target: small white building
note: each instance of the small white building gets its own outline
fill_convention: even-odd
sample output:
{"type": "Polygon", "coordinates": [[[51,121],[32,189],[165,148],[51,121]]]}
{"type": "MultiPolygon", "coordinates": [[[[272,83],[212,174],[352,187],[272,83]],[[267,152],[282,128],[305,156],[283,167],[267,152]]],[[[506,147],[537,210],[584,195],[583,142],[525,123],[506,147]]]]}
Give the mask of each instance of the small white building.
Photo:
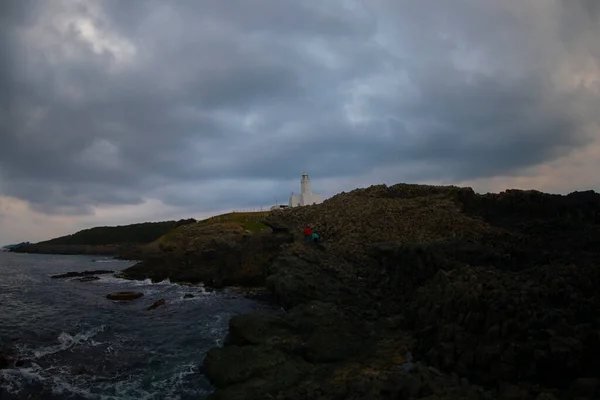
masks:
{"type": "Polygon", "coordinates": [[[289,199],[289,207],[294,207],[310,205],[318,204],[322,203],[320,194],[312,193],[311,188],[310,179],[305,171],[302,175],[301,184],[301,193],[297,195],[292,194],[289,199]]]}

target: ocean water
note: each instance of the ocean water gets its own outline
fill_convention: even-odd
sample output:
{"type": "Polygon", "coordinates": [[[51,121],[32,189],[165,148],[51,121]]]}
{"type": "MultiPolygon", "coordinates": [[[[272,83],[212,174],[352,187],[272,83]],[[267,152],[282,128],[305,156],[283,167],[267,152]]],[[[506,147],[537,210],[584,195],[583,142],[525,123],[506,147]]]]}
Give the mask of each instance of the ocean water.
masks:
{"type": "Polygon", "coordinates": [[[26,360],[24,366],[0,370],[0,396],[1,400],[18,399],[182,399],[203,399],[213,390],[202,373],[201,364],[206,351],[221,344],[226,335],[229,318],[234,315],[254,311],[274,312],[272,306],[257,302],[231,292],[205,292],[201,286],[181,286],[167,282],[157,283],[121,280],[105,274],[99,281],[83,282],[66,279],[50,279],[51,275],[67,272],[102,269],[121,270],[134,263],[87,256],[32,255],[0,252],[0,349],[12,349],[18,359],[26,360]],[[144,292],[143,298],[127,302],[106,300],[107,293],[129,290],[144,292]],[[166,305],[150,311],[146,308],[160,298],[166,299],[166,305]],[[194,298],[184,299],[186,293],[194,294],[194,298]]]}

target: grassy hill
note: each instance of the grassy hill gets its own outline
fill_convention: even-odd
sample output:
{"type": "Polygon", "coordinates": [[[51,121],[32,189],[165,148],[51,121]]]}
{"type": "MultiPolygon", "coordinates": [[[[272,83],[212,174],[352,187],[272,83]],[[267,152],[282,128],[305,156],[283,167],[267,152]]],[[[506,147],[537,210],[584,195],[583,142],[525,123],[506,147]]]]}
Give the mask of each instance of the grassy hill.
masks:
{"type": "Polygon", "coordinates": [[[149,222],[120,226],[108,226],[86,229],[73,234],[33,244],[20,245],[11,250],[15,252],[53,254],[90,254],[117,255],[121,258],[139,259],[167,247],[177,246],[178,242],[186,242],[197,235],[206,236],[206,232],[211,232],[209,236],[228,234],[234,232],[241,234],[248,234],[260,232],[269,228],[262,222],[269,214],[269,210],[261,212],[233,212],[220,215],[199,221],[188,219],[176,221],[149,222]]]}
{"type": "Polygon", "coordinates": [[[152,242],[164,234],[182,225],[197,222],[193,219],[159,222],[148,222],[121,226],[107,227],[96,227],[80,231],[74,234],[61,237],[38,243],[39,244],[66,245],[99,245],[122,244],[140,244],[152,242]]]}
{"type": "Polygon", "coordinates": [[[269,215],[269,211],[262,211],[260,212],[234,212],[223,214],[202,220],[192,224],[187,224],[177,227],[153,241],[153,242],[125,250],[119,254],[119,258],[134,259],[144,259],[162,252],[181,251],[185,249],[195,248],[199,243],[216,238],[222,239],[224,237],[253,234],[271,229],[262,222],[269,215]]]}
{"type": "Polygon", "coordinates": [[[142,245],[152,242],[166,233],[184,225],[195,223],[195,219],[184,219],[177,221],[149,222],[118,226],[106,226],[87,229],[72,234],[33,244],[26,244],[17,246],[10,251],[25,253],[64,254],[116,254],[121,248],[142,245]]]}
{"type": "MultiPolygon", "coordinates": [[[[234,212],[223,214],[199,221],[193,226],[198,227],[205,227],[219,224],[226,224],[238,226],[244,230],[253,233],[262,231],[269,228],[262,221],[269,215],[269,211],[261,211],[259,212],[234,212]]],[[[179,229],[176,228],[164,235],[160,240],[164,241],[176,235],[177,235],[179,229]]]]}

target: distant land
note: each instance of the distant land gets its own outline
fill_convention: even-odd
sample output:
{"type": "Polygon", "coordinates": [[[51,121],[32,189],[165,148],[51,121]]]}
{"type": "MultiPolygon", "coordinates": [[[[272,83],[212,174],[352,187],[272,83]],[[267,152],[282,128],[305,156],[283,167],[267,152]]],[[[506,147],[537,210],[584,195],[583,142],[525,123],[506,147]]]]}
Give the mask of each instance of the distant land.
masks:
{"type": "Polygon", "coordinates": [[[14,248],[19,246],[26,245],[30,244],[30,242],[20,242],[22,243],[15,244],[11,244],[0,247],[0,251],[9,251],[14,248]]]}
{"type": "Polygon", "coordinates": [[[193,218],[176,221],[150,222],[139,223],[121,226],[110,226],[96,227],[79,231],[73,234],[35,243],[26,242],[15,245],[4,246],[8,251],[22,253],[61,254],[83,254],[115,256],[121,252],[142,245],[150,243],[167,233],[180,226],[197,222],[193,218]]]}

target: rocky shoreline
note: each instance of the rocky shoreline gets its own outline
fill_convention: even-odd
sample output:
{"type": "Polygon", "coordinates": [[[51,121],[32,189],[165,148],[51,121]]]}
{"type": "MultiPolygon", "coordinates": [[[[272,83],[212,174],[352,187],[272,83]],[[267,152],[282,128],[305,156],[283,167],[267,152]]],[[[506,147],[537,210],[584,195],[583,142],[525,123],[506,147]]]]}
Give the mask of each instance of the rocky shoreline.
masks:
{"type": "Polygon", "coordinates": [[[199,230],[183,239],[179,245],[123,271],[124,278],[200,282],[216,288],[233,285],[266,288],[284,311],[276,315],[249,314],[231,318],[226,345],[208,351],[202,368],[216,388],[210,399],[547,399],[592,399],[600,397],[600,297],[597,289],[600,282],[600,195],[590,191],[561,196],[531,191],[507,191],[499,194],[477,195],[469,188],[443,187],[401,184],[392,186],[379,185],[340,194],[318,205],[271,213],[266,222],[272,232],[249,235],[235,231],[223,235],[199,230]],[[303,225],[309,223],[323,236],[323,246],[316,247],[297,239],[303,225]]]}

